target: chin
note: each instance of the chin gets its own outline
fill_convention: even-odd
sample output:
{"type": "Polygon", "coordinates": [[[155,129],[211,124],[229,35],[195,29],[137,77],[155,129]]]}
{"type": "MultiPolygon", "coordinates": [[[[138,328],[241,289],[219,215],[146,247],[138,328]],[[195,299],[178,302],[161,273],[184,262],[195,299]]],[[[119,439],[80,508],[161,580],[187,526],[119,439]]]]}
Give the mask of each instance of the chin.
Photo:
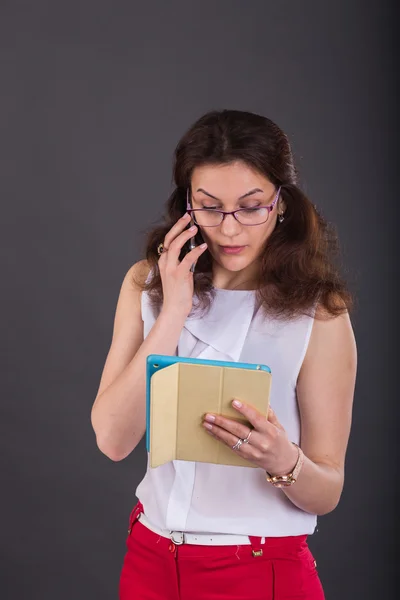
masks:
{"type": "Polygon", "coordinates": [[[247,268],[252,262],[247,259],[245,260],[241,257],[229,257],[223,256],[225,257],[220,257],[219,264],[224,268],[229,271],[234,272],[238,272],[243,270],[247,268]]]}

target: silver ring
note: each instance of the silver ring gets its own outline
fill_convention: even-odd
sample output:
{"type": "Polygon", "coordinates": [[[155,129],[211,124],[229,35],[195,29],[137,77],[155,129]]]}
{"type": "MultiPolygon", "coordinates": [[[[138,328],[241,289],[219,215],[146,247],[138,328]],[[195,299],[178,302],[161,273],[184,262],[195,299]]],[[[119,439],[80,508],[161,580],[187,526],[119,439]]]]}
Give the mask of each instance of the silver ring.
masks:
{"type": "Polygon", "coordinates": [[[238,440],[234,446],[232,446],[232,449],[235,450],[239,449],[242,444],[243,444],[244,440],[240,438],[238,438],[238,440]]]}
{"type": "Polygon", "coordinates": [[[249,443],[249,439],[251,435],[253,430],[250,430],[249,433],[245,439],[243,439],[243,443],[247,444],[249,443]]]}

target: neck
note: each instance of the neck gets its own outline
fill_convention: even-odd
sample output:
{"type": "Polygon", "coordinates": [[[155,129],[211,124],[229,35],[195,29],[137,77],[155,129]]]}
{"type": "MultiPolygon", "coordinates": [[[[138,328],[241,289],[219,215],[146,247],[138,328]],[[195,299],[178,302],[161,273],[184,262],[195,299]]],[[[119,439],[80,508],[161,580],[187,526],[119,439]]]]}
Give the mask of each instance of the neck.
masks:
{"type": "Polygon", "coordinates": [[[214,263],[213,268],[213,284],[215,288],[230,290],[256,290],[256,269],[253,263],[241,271],[235,272],[229,271],[214,263]]]}

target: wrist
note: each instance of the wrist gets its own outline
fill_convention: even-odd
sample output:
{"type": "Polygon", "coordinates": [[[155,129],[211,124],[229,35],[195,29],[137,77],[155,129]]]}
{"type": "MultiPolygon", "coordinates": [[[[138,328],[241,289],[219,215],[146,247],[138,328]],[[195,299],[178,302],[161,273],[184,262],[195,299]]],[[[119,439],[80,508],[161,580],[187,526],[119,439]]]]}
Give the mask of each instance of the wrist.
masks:
{"type": "Polygon", "coordinates": [[[174,326],[182,328],[187,318],[186,312],[176,307],[167,307],[163,306],[160,312],[157,320],[170,326],[174,326]]]}
{"type": "Polygon", "coordinates": [[[302,468],[304,461],[304,454],[300,447],[293,442],[292,443],[297,449],[297,460],[295,466],[286,473],[281,475],[273,475],[267,472],[266,471],[267,481],[275,487],[279,488],[286,487],[293,485],[297,480],[299,474],[302,468]]]}
{"type": "Polygon", "coordinates": [[[299,453],[297,445],[296,445],[288,440],[288,444],[285,452],[281,456],[279,460],[273,466],[271,470],[266,470],[269,475],[274,476],[281,476],[286,475],[293,472],[298,460],[299,453]]]}

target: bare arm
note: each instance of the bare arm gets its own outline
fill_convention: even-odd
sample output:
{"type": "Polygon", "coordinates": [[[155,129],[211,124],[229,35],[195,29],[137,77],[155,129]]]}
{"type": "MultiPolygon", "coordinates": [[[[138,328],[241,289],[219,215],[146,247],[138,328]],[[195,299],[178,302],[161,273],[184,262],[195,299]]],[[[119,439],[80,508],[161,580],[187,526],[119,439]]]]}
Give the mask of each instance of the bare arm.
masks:
{"type": "Polygon", "coordinates": [[[97,396],[92,408],[91,419],[99,449],[111,459],[115,461],[121,460],[130,454],[144,435],[146,424],[146,366],[147,356],[154,353],[169,355],[175,354],[181,332],[192,305],[193,293],[193,274],[190,270],[191,266],[206,249],[200,246],[188,253],[180,263],[179,256],[183,245],[196,233],[186,229],[189,219],[188,215],[179,220],[167,234],[165,240],[166,253],[161,256],[159,263],[164,299],[160,314],[145,340],[143,336],[143,322],[141,316],[141,291],[136,281],[145,279],[149,270],[145,261],[136,264],[128,272],[123,281],[117,305],[111,346],[105,364],[97,396]]]}
{"type": "Polygon", "coordinates": [[[121,289],[116,311],[112,342],[105,364],[97,396],[92,409],[91,418],[99,449],[111,459],[117,461],[126,457],[137,445],[145,433],[145,376],[147,356],[152,353],[174,355],[185,318],[181,313],[161,313],[147,338],[143,341],[143,322],[141,316],[140,298],[141,294],[134,282],[134,277],[142,275],[145,265],[138,263],[132,267],[125,277],[121,289]]]}
{"type": "Polygon", "coordinates": [[[349,316],[345,314],[339,317],[325,321],[315,320],[306,356],[298,380],[297,391],[301,420],[301,447],[306,457],[297,481],[293,486],[282,489],[289,499],[301,509],[314,514],[322,515],[331,511],[337,506],[343,489],[344,479],[345,457],[351,427],[353,399],[357,365],[356,346],[349,316]]]}

